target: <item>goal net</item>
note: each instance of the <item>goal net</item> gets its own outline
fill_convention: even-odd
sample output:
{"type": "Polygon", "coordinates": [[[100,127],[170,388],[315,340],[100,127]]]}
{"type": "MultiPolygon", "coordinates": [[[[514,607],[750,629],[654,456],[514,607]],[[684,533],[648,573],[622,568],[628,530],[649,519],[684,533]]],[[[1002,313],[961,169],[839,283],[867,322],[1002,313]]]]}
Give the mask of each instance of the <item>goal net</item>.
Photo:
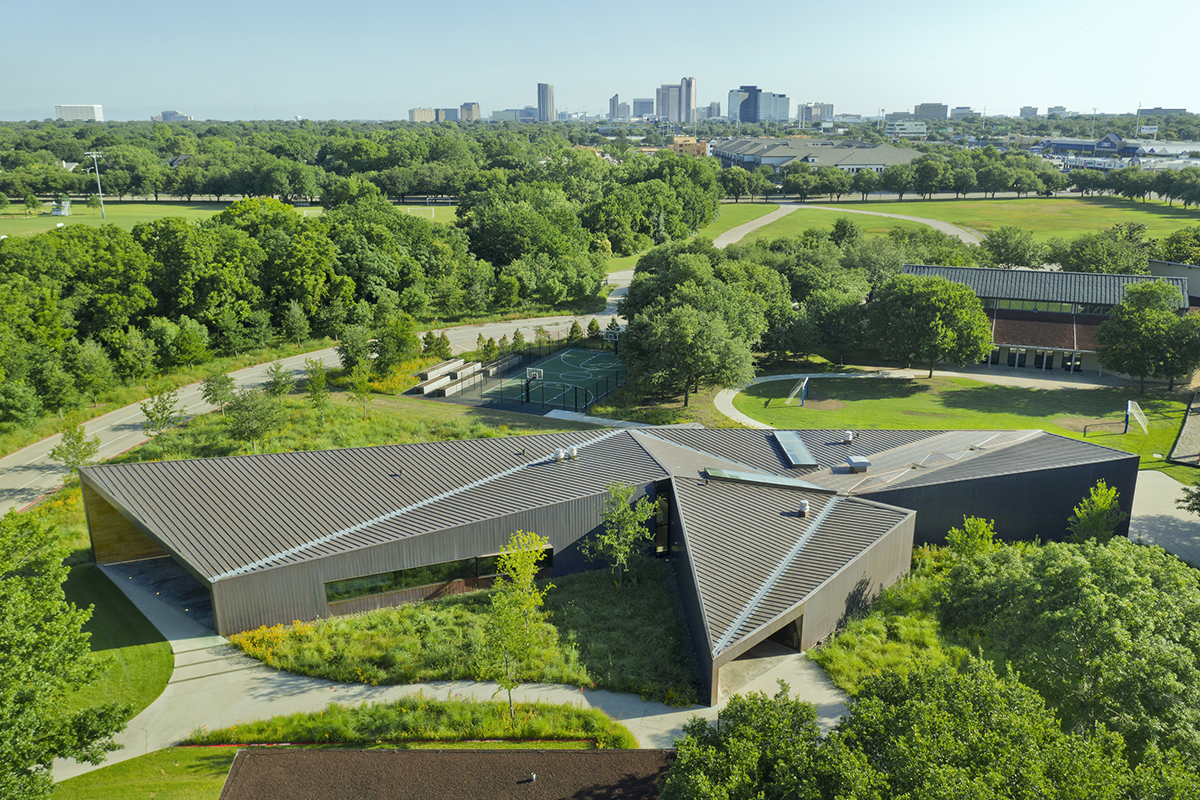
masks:
{"type": "Polygon", "coordinates": [[[1143,411],[1137,402],[1131,400],[1127,402],[1126,423],[1126,432],[1128,432],[1130,419],[1134,420],[1141,428],[1144,434],[1148,434],[1148,421],[1143,411]]]}
{"type": "Polygon", "coordinates": [[[432,220],[435,219],[435,209],[431,207],[407,207],[406,210],[409,215],[424,217],[432,220]]]}
{"type": "Polygon", "coordinates": [[[797,381],[785,401],[785,405],[789,405],[793,399],[799,396],[801,401],[801,405],[803,406],[807,397],[809,378],[805,377],[797,381]]]}

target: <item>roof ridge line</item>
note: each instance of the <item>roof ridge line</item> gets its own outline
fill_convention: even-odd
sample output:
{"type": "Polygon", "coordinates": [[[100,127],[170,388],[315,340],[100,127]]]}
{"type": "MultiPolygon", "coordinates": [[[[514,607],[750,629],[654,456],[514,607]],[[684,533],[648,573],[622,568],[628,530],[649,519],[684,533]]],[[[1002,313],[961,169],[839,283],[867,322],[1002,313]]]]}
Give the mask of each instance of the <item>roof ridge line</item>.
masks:
{"type": "MultiPolygon", "coordinates": [[[[212,578],[213,582],[243,574],[268,565],[272,562],[294,555],[412,511],[516,473],[529,467],[545,462],[546,457],[541,457],[508,469],[462,485],[384,514],[303,543],[220,574],[212,578]]],[[[594,444],[621,433],[627,432],[627,429],[614,429],[574,446],[580,448],[594,444]]]]}
{"type": "MultiPolygon", "coordinates": [[[[774,476],[775,474],[761,468],[746,464],[740,461],[696,448],[682,443],[672,441],[647,432],[647,429],[629,429],[630,433],[647,436],[668,445],[678,447],[689,452],[730,463],[759,474],[774,476]]],[[[662,464],[655,459],[656,463],[662,464]]],[[[654,458],[653,454],[649,455],[654,458]]]]}
{"type": "Polygon", "coordinates": [[[728,644],[758,607],[774,585],[787,570],[812,538],[825,520],[837,506],[841,498],[835,495],[830,497],[830,502],[819,512],[803,535],[793,545],[727,628],[713,649],[711,654],[714,659],[728,644]]]}

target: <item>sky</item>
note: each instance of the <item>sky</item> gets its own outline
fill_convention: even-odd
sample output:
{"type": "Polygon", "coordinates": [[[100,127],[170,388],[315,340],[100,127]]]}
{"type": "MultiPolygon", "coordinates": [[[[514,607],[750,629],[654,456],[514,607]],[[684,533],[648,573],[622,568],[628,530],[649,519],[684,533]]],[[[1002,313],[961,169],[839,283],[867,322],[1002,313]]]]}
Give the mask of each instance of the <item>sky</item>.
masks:
{"type": "Polygon", "coordinates": [[[10,3],[4,13],[6,72],[0,87],[0,120],[38,120],[52,118],[55,104],[101,104],[107,120],[142,120],[168,109],[203,119],[405,119],[411,107],[453,107],[479,101],[485,119],[492,110],[537,105],[537,83],[553,83],[557,110],[605,114],[609,98],[654,97],[655,86],[695,76],[699,106],[720,100],[724,114],[729,90],[745,84],[788,95],[792,105],[809,101],[833,102],[836,113],[878,114],[932,101],[1014,116],[1021,106],[1065,105],[1070,111],[1133,112],[1140,105],[1200,109],[1200,88],[1182,50],[1174,60],[1163,53],[1181,45],[1170,32],[1192,30],[1200,20],[1199,0],[1161,0],[1154,5],[1154,20],[1134,21],[1128,0],[1011,0],[1003,4],[967,4],[954,0],[882,0],[652,3],[611,0],[601,3],[400,0],[396,2],[281,0],[183,2],[132,0],[110,5],[61,0],[56,3],[10,3]]]}

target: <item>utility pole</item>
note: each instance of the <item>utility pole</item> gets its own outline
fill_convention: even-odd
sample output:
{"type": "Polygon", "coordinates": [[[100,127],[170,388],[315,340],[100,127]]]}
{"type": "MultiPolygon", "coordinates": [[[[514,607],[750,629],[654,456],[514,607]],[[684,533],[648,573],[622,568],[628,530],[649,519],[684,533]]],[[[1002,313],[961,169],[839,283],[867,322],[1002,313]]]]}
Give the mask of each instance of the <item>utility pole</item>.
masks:
{"type": "Polygon", "coordinates": [[[101,153],[97,151],[87,151],[84,155],[92,158],[94,163],[94,168],[97,180],[98,196],[99,196],[102,215],[102,219],[106,219],[105,211],[103,203],[103,198],[100,180],[100,172],[98,164],[98,159],[102,157],[101,153]]]}

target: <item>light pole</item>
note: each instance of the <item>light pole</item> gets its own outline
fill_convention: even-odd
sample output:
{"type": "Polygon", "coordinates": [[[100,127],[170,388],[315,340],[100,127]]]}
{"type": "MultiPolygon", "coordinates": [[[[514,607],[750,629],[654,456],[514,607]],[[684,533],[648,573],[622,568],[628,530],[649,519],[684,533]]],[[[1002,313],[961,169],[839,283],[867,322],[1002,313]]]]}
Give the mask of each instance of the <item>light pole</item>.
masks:
{"type": "Polygon", "coordinates": [[[103,155],[97,151],[87,151],[84,155],[92,158],[94,163],[94,168],[97,180],[98,195],[100,200],[100,204],[102,215],[102,219],[106,218],[100,179],[100,173],[98,163],[98,159],[103,155]]]}

